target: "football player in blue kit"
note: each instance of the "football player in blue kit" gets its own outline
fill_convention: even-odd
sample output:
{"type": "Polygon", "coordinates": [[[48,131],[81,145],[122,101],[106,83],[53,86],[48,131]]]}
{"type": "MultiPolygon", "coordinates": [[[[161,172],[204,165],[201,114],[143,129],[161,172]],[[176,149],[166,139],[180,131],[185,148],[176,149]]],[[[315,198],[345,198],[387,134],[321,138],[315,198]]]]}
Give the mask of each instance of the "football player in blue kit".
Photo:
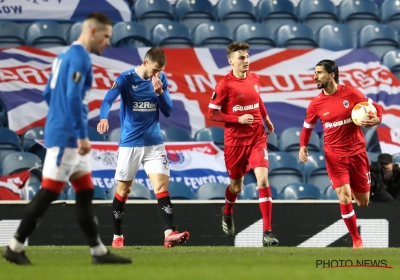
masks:
{"type": "Polygon", "coordinates": [[[113,248],[122,248],[124,244],[124,237],[121,230],[124,207],[132,187],[132,183],[142,163],[145,171],[154,186],[154,192],[158,202],[159,215],[164,227],[164,247],[172,247],[179,243],[186,242],[190,235],[187,231],[181,232],[176,231],[173,225],[173,210],[168,190],[170,171],[163,138],[160,130],[159,111],[167,118],[171,115],[173,107],[168,88],[168,82],[164,70],[166,63],[166,55],[160,47],[152,47],[147,52],[141,65],[120,74],[116,79],[112,87],[106,95],[100,108],[100,121],[97,127],[98,132],[102,134],[109,130],[108,116],[111,105],[119,96],[121,100],[120,107],[121,137],[119,144],[118,159],[115,176],[117,182],[117,189],[113,203],[113,218],[114,236],[112,244],[113,248]]]}

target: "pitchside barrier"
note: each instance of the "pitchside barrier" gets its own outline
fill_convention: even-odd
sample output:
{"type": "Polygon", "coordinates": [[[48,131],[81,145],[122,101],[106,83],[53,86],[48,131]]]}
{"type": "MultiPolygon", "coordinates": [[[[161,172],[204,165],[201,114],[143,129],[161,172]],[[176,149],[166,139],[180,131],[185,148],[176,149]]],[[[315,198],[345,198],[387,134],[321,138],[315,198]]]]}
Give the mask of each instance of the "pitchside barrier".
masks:
{"type": "MultiPolygon", "coordinates": [[[[223,200],[197,201],[187,201],[173,200],[174,220],[179,231],[188,230],[191,236],[185,246],[218,246],[261,247],[263,225],[259,208],[258,201],[239,201],[234,208],[234,218],[236,233],[234,238],[225,236],[222,231],[221,220],[223,200]]],[[[317,201],[313,200],[287,201],[274,201],[273,208],[272,228],[282,246],[317,247],[351,247],[351,239],[341,218],[338,201],[317,201]]],[[[382,203],[371,203],[367,208],[363,209],[354,204],[361,236],[364,242],[364,247],[400,247],[400,204],[382,203]]],[[[47,212],[37,229],[27,241],[27,245],[86,245],[86,241],[76,222],[75,203],[70,201],[56,201],[47,212]]],[[[125,237],[125,244],[129,246],[158,245],[163,245],[163,229],[158,215],[156,201],[129,200],[126,205],[123,226],[123,233],[125,237]]],[[[1,201],[0,206],[0,246],[6,245],[18,226],[24,210],[26,202],[11,202],[1,201]]],[[[110,245],[113,236],[112,225],[112,200],[107,201],[94,201],[94,207],[99,223],[102,240],[106,245],[110,245]]]]}

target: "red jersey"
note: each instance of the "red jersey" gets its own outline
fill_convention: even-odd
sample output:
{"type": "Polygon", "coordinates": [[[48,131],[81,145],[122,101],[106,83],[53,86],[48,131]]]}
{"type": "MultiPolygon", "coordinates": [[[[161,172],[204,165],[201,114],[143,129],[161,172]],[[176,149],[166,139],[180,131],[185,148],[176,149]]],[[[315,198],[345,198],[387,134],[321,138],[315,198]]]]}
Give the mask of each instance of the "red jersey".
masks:
{"type": "Polygon", "coordinates": [[[357,154],[365,151],[366,147],[365,139],[361,128],[353,123],[351,116],[352,108],[358,103],[364,101],[372,103],[372,100],[367,97],[357,89],[348,86],[338,85],[337,91],[332,95],[325,95],[323,91],[311,101],[308,107],[303,127],[311,129],[315,126],[318,117],[321,120],[324,132],[324,149],[325,153],[334,154],[338,156],[348,156],[357,154]]]}
{"type": "Polygon", "coordinates": [[[266,142],[265,130],[260,109],[260,97],[259,93],[260,83],[260,79],[258,75],[248,71],[246,78],[236,78],[231,71],[231,72],[218,82],[209,104],[209,108],[214,109],[221,110],[221,112],[228,115],[239,116],[246,114],[251,114],[254,118],[252,124],[244,124],[229,122],[225,122],[224,141],[224,146],[235,146],[250,145],[254,143],[255,139],[260,137],[264,137],[266,142]]]}

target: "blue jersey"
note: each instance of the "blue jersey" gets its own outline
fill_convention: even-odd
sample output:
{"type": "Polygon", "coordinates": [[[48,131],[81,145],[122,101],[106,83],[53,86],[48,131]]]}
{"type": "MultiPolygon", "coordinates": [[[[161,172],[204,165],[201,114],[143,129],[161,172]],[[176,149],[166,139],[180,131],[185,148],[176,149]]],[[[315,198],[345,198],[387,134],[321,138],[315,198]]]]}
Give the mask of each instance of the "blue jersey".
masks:
{"type": "Polygon", "coordinates": [[[120,114],[121,128],[121,134],[120,147],[138,147],[162,144],[164,142],[161,134],[159,120],[159,111],[161,111],[165,117],[170,117],[173,107],[168,88],[168,82],[165,73],[161,72],[159,78],[163,84],[163,94],[157,96],[154,90],[151,79],[144,79],[136,73],[136,69],[131,69],[120,74],[115,81],[112,87],[107,93],[102,103],[100,110],[100,119],[107,119],[111,105],[121,95],[120,114]]]}
{"type": "Polygon", "coordinates": [[[77,148],[77,139],[82,139],[87,137],[87,119],[88,107],[86,97],[91,87],[93,77],[91,61],[89,54],[83,45],[75,43],[69,47],[55,59],[52,66],[52,70],[43,94],[44,98],[50,107],[46,121],[44,139],[46,147],[58,146],[59,147],[68,147],[77,148]]]}

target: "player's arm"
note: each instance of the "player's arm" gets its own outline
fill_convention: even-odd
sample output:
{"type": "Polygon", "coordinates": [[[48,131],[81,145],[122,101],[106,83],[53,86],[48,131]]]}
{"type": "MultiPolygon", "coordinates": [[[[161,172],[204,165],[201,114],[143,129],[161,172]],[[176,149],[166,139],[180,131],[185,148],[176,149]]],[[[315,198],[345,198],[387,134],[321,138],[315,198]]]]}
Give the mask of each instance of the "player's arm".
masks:
{"type": "Polygon", "coordinates": [[[108,117],[110,109],[113,103],[118,97],[121,93],[122,91],[121,90],[123,86],[125,81],[124,77],[121,75],[116,78],[116,79],[104,98],[100,107],[100,120],[97,126],[97,130],[101,135],[109,129],[108,117]]]}
{"type": "Polygon", "coordinates": [[[153,86],[158,97],[158,102],[160,110],[164,116],[168,118],[172,113],[173,109],[173,104],[170,95],[168,87],[168,83],[167,79],[165,75],[162,75],[161,80],[156,77],[153,77],[153,86]],[[156,89],[157,86],[159,90],[156,89]]]}
{"type": "Polygon", "coordinates": [[[383,112],[381,107],[378,103],[374,102],[371,98],[369,98],[360,91],[356,89],[353,90],[355,90],[355,94],[357,99],[356,103],[364,101],[367,102],[375,107],[377,111],[377,116],[375,116],[369,120],[360,121],[360,125],[363,127],[372,127],[377,125],[381,123],[382,119],[382,116],[383,112]]]}
{"type": "Polygon", "coordinates": [[[309,142],[312,132],[312,131],[315,126],[317,120],[317,116],[314,111],[312,106],[310,104],[306,112],[306,116],[304,121],[302,130],[300,136],[300,143],[299,158],[301,162],[305,162],[308,160],[307,157],[309,154],[307,147],[307,145],[309,142]]]}
{"type": "Polygon", "coordinates": [[[262,116],[263,119],[265,119],[266,125],[268,129],[267,134],[267,135],[271,134],[274,130],[274,127],[269,117],[264,103],[260,95],[259,100],[259,104],[260,112],[262,116]]]}

